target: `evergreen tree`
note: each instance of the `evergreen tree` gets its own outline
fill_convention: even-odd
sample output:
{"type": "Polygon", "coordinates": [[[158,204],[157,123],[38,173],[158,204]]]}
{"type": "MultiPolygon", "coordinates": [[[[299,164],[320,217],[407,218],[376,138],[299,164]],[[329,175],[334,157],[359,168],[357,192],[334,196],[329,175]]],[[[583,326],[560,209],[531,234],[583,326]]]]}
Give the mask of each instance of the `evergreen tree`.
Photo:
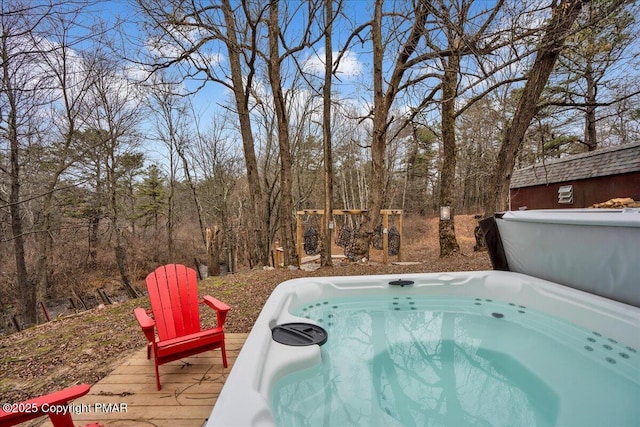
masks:
{"type": "Polygon", "coordinates": [[[159,219],[162,215],[166,206],[167,194],[164,186],[165,180],[159,169],[156,165],[150,165],[144,173],[144,179],[139,185],[137,193],[137,198],[138,202],[136,206],[136,217],[144,219],[144,228],[153,225],[155,231],[158,231],[159,223],[159,219]]]}

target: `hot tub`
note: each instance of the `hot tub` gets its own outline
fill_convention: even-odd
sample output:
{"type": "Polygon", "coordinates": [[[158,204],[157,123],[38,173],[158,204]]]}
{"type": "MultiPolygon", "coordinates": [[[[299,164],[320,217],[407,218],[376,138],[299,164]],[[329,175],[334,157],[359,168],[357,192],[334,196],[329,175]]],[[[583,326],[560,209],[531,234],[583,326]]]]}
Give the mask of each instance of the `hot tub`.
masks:
{"type": "Polygon", "coordinates": [[[640,425],[640,308],[520,273],[497,271],[478,272],[310,278],[297,279],[281,283],[268,299],[244,345],[209,418],[207,426],[342,425],[456,425],[482,422],[488,425],[640,425]],[[325,328],[329,337],[325,345],[289,346],[272,340],[272,328],[292,322],[316,324],[325,328]]]}

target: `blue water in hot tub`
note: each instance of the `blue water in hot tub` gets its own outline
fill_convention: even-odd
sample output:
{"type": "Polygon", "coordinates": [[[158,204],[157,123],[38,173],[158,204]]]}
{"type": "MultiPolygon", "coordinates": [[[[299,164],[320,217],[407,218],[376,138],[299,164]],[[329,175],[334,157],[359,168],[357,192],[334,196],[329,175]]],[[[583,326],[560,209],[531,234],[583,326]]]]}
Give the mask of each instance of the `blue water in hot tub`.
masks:
{"type": "Polygon", "coordinates": [[[278,382],[272,391],[272,410],[279,426],[591,426],[640,426],[640,354],[637,349],[571,323],[521,305],[481,298],[441,298],[417,296],[377,296],[321,300],[299,307],[293,314],[315,320],[328,331],[329,340],[321,347],[322,363],[312,368],[287,375],[278,382]]]}

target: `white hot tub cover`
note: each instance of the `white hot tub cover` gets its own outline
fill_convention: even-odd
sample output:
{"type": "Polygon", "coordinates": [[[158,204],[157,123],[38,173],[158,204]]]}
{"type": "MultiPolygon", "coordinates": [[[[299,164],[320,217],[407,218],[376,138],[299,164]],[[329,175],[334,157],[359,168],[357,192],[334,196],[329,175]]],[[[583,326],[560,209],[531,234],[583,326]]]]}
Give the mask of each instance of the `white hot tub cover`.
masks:
{"type": "Polygon", "coordinates": [[[565,209],[553,210],[511,211],[495,217],[508,270],[525,274],[568,286],[635,306],[640,308],[640,276],[637,271],[640,266],[640,209],[565,209]]]}

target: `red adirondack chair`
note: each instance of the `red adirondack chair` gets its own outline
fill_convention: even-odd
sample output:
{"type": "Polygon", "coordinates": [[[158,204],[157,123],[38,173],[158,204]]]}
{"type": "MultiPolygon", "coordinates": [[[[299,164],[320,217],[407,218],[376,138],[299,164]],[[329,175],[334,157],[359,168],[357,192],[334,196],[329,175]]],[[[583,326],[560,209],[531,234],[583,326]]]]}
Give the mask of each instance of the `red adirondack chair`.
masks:
{"type": "Polygon", "coordinates": [[[135,308],[134,313],[148,341],[147,355],[149,359],[153,350],[158,391],[161,389],[159,373],[159,365],[218,348],[222,351],[223,365],[227,368],[227,363],[223,325],[230,307],[224,303],[207,295],[199,302],[196,271],[181,264],[169,264],[158,268],[147,276],[146,281],[151,307],[151,314],[142,308],[135,308]],[[216,311],[217,326],[202,331],[198,303],[204,303],[216,311]]]}
{"type": "MultiPolygon", "coordinates": [[[[89,384],[82,384],[12,405],[11,404],[3,405],[0,411],[0,427],[5,427],[12,426],[37,418],[48,415],[54,427],[74,427],[73,421],[70,412],[62,413],[64,411],[55,412],[51,408],[63,407],[69,404],[69,402],[88,393],[90,389],[89,384]],[[10,409],[8,412],[3,409],[10,409]]],[[[86,427],[105,427],[101,424],[94,423],[86,425],[86,427]]]]}

